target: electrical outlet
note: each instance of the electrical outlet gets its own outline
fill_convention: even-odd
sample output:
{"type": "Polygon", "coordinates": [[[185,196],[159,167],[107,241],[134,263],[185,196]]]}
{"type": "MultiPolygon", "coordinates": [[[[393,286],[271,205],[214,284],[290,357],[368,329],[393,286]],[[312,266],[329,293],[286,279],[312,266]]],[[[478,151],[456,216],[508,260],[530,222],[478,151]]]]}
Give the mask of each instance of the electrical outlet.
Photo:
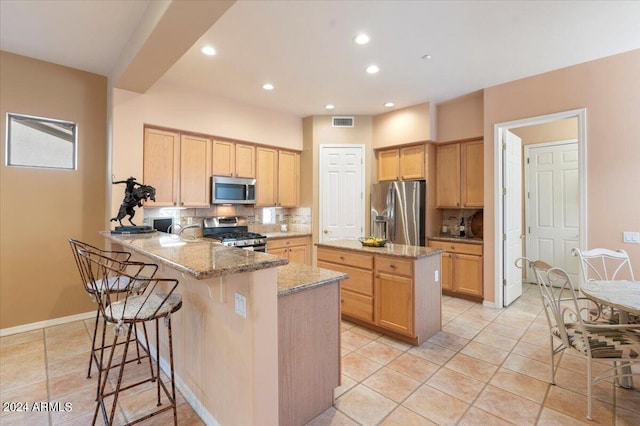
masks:
{"type": "Polygon", "coordinates": [[[435,282],[439,282],[439,270],[435,270],[434,279],[435,277],[435,282]]]}
{"type": "Polygon", "coordinates": [[[626,243],[636,244],[640,244],[640,232],[623,232],[623,242],[626,243]]]}
{"type": "Polygon", "coordinates": [[[246,297],[236,292],[235,295],[235,313],[241,316],[246,319],[246,297]]]}

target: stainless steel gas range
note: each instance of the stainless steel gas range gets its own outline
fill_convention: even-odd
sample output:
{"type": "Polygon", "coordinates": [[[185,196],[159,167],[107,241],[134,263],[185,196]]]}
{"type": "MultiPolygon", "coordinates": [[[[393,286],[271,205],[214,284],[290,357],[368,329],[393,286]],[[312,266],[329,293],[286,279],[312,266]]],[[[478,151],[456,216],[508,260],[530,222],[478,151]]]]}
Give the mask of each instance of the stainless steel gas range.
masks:
{"type": "Polygon", "coordinates": [[[203,237],[219,240],[224,245],[262,252],[266,252],[266,247],[267,237],[257,233],[249,232],[247,217],[241,216],[219,217],[204,218],[203,237]]]}

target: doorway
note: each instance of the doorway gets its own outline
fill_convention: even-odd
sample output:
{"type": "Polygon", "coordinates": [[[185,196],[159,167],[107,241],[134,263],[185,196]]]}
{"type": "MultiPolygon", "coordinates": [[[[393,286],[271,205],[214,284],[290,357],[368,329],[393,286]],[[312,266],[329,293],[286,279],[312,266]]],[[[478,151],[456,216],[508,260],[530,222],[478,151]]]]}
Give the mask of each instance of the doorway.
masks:
{"type": "Polygon", "coordinates": [[[320,145],[319,196],[320,230],[319,241],[323,242],[344,239],[356,239],[364,235],[365,215],[365,168],[364,161],[365,145],[320,145]]]}
{"type": "MultiPolygon", "coordinates": [[[[506,306],[518,298],[518,285],[521,294],[522,279],[510,282],[507,287],[507,277],[514,276],[510,268],[513,259],[523,256],[522,245],[515,244],[509,239],[518,238],[511,232],[507,235],[507,226],[513,227],[513,220],[509,222],[505,214],[505,208],[509,207],[505,189],[510,186],[509,178],[505,171],[509,170],[504,153],[508,148],[507,134],[522,127],[554,122],[571,118],[577,118],[578,172],[578,247],[582,248],[586,247],[586,185],[587,181],[586,172],[586,109],[579,109],[502,123],[494,124],[494,157],[495,165],[494,169],[496,186],[495,191],[495,258],[496,295],[495,308],[506,306]]],[[[523,211],[520,207],[520,223],[524,224],[523,211]]],[[[518,239],[523,240],[527,237],[523,231],[518,239]]],[[[522,167],[519,178],[522,179],[522,167]]]]}

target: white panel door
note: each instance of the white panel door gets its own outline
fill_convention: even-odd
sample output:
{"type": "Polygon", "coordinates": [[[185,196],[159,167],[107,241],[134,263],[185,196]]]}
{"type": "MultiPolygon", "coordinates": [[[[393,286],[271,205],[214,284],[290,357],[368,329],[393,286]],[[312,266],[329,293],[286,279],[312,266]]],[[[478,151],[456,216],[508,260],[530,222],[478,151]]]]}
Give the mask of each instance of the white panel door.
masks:
{"type": "Polygon", "coordinates": [[[344,145],[340,146],[330,145],[320,145],[320,156],[320,241],[327,241],[345,239],[356,239],[363,236],[365,212],[364,199],[364,146],[344,145]]]}
{"type": "Polygon", "coordinates": [[[537,146],[527,146],[526,151],[526,191],[527,257],[542,260],[552,265],[565,269],[573,280],[574,285],[579,286],[578,271],[579,267],[578,260],[570,254],[572,248],[579,246],[579,201],[578,146],[577,142],[562,142],[537,146]]]}
{"type": "Polygon", "coordinates": [[[503,272],[504,279],[503,286],[503,305],[508,306],[522,294],[522,270],[515,265],[515,260],[523,256],[522,231],[522,139],[507,130],[503,142],[503,201],[504,210],[503,215],[504,219],[503,238],[504,259],[503,272]]]}

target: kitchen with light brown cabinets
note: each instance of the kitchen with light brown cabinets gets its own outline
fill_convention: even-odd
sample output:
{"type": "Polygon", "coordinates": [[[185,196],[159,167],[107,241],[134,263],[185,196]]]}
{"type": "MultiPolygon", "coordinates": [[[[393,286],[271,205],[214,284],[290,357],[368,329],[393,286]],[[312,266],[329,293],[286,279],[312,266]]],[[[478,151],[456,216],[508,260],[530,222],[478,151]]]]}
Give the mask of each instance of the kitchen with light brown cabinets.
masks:
{"type": "Polygon", "coordinates": [[[213,151],[212,174],[218,176],[224,176],[244,178],[255,178],[255,147],[251,145],[221,140],[213,140],[213,151]]]}
{"type": "Polygon", "coordinates": [[[143,149],[143,182],[152,182],[156,192],[156,201],[147,200],[147,207],[210,207],[210,184],[212,153],[212,143],[210,139],[198,136],[147,127],[145,131],[143,149]]]}
{"type": "Polygon", "coordinates": [[[363,326],[414,345],[419,345],[441,330],[441,289],[439,281],[440,257],[441,249],[393,244],[378,248],[363,247],[359,241],[340,240],[317,243],[317,267],[348,273],[348,278],[341,283],[341,311],[343,318],[363,326]]]}
{"type": "Polygon", "coordinates": [[[256,147],[256,207],[267,207],[271,206],[280,207],[297,207],[299,203],[299,198],[300,154],[296,152],[275,149],[263,147],[256,147]]]}
{"type": "Polygon", "coordinates": [[[377,151],[378,159],[378,181],[413,180],[418,180],[425,179],[425,144],[414,145],[389,149],[382,149],[377,151]]]}

